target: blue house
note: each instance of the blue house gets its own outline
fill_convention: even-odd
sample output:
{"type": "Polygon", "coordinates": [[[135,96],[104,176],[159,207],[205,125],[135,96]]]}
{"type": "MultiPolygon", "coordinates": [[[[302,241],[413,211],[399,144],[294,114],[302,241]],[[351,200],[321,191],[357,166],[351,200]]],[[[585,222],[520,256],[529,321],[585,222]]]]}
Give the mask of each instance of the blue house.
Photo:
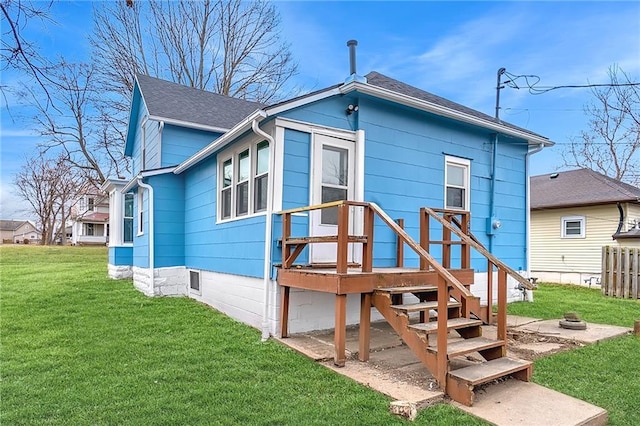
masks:
{"type": "MultiPolygon", "coordinates": [[[[352,267],[401,269],[434,273],[432,282],[446,281],[451,289],[445,298],[461,298],[462,314],[471,312],[489,299],[521,300],[529,266],[528,238],[529,220],[529,155],[552,143],[548,139],[373,71],[363,77],[353,73],[345,82],[273,105],[264,105],[202,91],[138,74],[133,92],[125,152],[132,160],[134,179],[109,179],[104,186],[111,196],[111,237],[109,249],[109,275],[115,278],[131,277],[136,288],[150,296],[184,296],[194,298],[262,331],[265,336],[336,327],[336,364],[344,363],[344,341],[339,332],[346,324],[365,323],[372,318],[387,318],[389,309],[375,305],[386,297],[397,305],[404,300],[436,303],[416,284],[432,278],[378,278],[378,285],[362,279],[350,290],[338,290],[347,284],[326,284],[332,277],[349,275],[340,265],[352,267]],[[457,224],[463,233],[442,228],[434,216],[425,228],[422,207],[433,207],[444,222],[457,224]],[[403,297],[378,295],[377,287],[393,288],[414,285],[403,297]],[[385,222],[383,218],[404,219],[402,228],[385,222]],[[475,306],[469,292],[481,294],[475,306]],[[342,216],[343,208],[351,211],[347,220],[342,216]],[[488,271],[487,258],[497,267],[488,271]],[[510,275],[506,283],[500,271],[510,275]]],[[[453,388],[444,372],[438,377],[442,387],[453,388]]],[[[498,358],[494,347],[486,349],[489,360],[498,358]]],[[[422,355],[428,367],[437,365],[428,355],[422,355]]],[[[421,310],[434,312],[433,304],[421,310]]]]}

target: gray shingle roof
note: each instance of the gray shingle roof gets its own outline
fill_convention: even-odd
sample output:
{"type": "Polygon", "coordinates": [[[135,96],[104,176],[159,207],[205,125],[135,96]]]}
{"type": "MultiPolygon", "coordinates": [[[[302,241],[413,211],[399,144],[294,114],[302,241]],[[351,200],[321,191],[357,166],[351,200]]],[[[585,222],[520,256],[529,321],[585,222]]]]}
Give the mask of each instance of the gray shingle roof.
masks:
{"type": "Polygon", "coordinates": [[[409,96],[460,112],[488,121],[528,133],[535,136],[542,137],[541,135],[500,120],[488,115],[473,109],[446,99],[423,90],[386,76],[375,71],[373,71],[366,75],[367,83],[379,87],[403,94],[409,96]]]}
{"type": "Polygon", "coordinates": [[[26,221],[22,220],[18,221],[12,220],[0,220],[0,230],[5,231],[14,231],[16,230],[26,222],[26,221]]]}
{"type": "Polygon", "coordinates": [[[640,188],[616,180],[589,169],[579,169],[577,170],[535,176],[531,177],[531,209],[559,208],[576,206],[606,204],[618,202],[640,202],[640,188]]]}
{"type": "Polygon", "coordinates": [[[185,86],[145,75],[139,74],[136,77],[145,103],[149,111],[149,115],[161,118],[182,121],[186,123],[229,129],[254,111],[263,107],[260,103],[243,100],[185,86]]]}

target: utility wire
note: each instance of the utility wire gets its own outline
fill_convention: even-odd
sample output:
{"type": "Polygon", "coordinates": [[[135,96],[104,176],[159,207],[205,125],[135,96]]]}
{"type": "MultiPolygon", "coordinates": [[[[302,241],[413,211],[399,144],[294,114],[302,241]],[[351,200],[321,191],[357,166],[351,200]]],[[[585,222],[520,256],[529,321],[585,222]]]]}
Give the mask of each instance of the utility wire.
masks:
{"type": "Polygon", "coordinates": [[[542,86],[537,86],[541,79],[538,75],[516,75],[505,71],[504,74],[510,79],[501,83],[511,88],[517,89],[526,88],[530,94],[537,95],[545,93],[553,90],[571,88],[586,88],[609,87],[629,87],[640,86],[640,82],[628,83],[615,83],[597,84],[575,85],[542,86]],[[520,86],[516,80],[524,80],[524,85],[520,86]]]}

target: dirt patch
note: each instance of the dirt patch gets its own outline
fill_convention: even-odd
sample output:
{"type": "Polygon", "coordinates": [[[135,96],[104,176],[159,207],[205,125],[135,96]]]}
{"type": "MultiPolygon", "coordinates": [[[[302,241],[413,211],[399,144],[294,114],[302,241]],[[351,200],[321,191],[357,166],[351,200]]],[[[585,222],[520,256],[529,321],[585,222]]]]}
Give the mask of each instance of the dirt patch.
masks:
{"type": "Polygon", "coordinates": [[[508,351],[522,359],[527,360],[534,360],[543,357],[566,351],[585,346],[585,344],[574,340],[559,338],[561,337],[544,336],[536,333],[521,331],[512,329],[508,329],[507,334],[507,345],[508,351]]]}

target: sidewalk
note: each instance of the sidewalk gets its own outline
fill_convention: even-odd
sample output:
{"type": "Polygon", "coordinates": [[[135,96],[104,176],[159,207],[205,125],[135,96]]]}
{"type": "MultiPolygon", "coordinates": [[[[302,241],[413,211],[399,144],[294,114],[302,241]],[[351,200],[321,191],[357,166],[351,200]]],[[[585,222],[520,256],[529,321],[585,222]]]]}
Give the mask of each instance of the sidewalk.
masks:
{"type": "MultiPolygon", "coordinates": [[[[362,362],[357,361],[358,341],[358,326],[348,327],[346,345],[348,358],[345,367],[339,368],[333,365],[333,330],[319,331],[293,335],[280,341],[331,369],[393,398],[397,403],[395,409],[404,410],[407,417],[415,416],[419,409],[446,400],[432,376],[386,322],[372,323],[370,361],[362,362]]],[[[487,387],[480,393],[472,407],[455,404],[460,409],[498,425],[604,425],[608,416],[603,409],[532,383],[510,379],[487,387]]],[[[525,359],[532,359],[630,333],[629,328],[595,324],[588,324],[586,331],[561,329],[557,320],[542,321],[537,319],[513,316],[508,316],[507,321],[509,338],[507,355],[525,359]]],[[[473,356],[456,359],[454,368],[472,364],[473,356]]],[[[490,337],[496,333],[496,326],[483,326],[483,335],[490,337]]]]}

